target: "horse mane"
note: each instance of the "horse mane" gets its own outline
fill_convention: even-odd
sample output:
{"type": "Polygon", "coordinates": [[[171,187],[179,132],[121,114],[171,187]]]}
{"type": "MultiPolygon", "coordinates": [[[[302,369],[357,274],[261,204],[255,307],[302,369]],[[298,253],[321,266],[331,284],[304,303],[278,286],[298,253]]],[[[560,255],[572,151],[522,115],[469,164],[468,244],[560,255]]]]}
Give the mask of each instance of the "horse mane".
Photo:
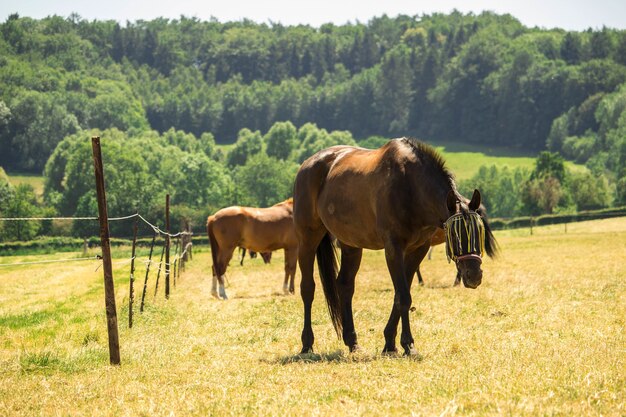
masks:
{"type": "Polygon", "coordinates": [[[460,197],[456,187],[456,185],[453,173],[447,168],[445,161],[441,154],[432,146],[415,138],[409,137],[404,137],[400,139],[413,149],[416,156],[421,159],[423,163],[427,163],[440,172],[445,180],[450,186],[453,191],[460,197]]]}
{"type": "MultiPolygon", "coordinates": [[[[445,161],[439,152],[432,146],[416,139],[408,137],[400,139],[412,148],[416,156],[421,159],[423,163],[428,163],[438,171],[456,194],[459,201],[464,201],[464,199],[459,193],[456,187],[454,176],[450,170],[446,166],[445,161]]],[[[485,206],[481,204],[477,212],[480,216],[483,222],[485,229],[485,250],[488,256],[493,258],[497,256],[499,249],[488,220],[485,206]]],[[[468,210],[461,205],[462,212],[468,210]]]]}
{"type": "Polygon", "coordinates": [[[277,203],[274,205],[272,206],[278,206],[286,204],[293,204],[293,197],[291,197],[281,202],[277,203]]]}

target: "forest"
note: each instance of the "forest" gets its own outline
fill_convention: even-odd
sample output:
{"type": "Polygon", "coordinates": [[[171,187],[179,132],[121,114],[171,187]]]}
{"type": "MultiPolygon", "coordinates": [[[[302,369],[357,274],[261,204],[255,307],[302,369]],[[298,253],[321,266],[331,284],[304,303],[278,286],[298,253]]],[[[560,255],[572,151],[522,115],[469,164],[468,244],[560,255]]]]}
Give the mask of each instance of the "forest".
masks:
{"type": "MultiPolygon", "coordinates": [[[[188,18],[127,22],[87,20],[75,15],[37,20],[13,14],[0,26],[0,166],[9,172],[30,172],[45,175],[43,202],[26,186],[12,187],[0,170],[0,215],[30,212],[66,215],[93,214],[95,204],[87,139],[94,134],[106,139],[112,214],[128,214],[143,206],[155,212],[169,191],[180,215],[197,219],[227,204],[270,205],[290,195],[292,177],[303,160],[319,149],[339,143],[375,147],[392,137],[411,136],[430,142],[448,141],[480,146],[497,146],[539,155],[533,172],[482,167],[475,177],[459,185],[464,194],[481,187],[491,215],[505,217],[626,205],[626,31],[604,28],[580,32],[526,27],[512,16],[485,12],[478,15],[454,13],[373,18],[368,23],[328,24],[318,27],[257,23],[251,21],[225,22],[188,18]],[[586,172],[570,172],[562,167],[565,159],[586,165],[586,172]]],[[[44,224],[29,231],[0,231],[1,240],[53,232],[44,224]]]]}

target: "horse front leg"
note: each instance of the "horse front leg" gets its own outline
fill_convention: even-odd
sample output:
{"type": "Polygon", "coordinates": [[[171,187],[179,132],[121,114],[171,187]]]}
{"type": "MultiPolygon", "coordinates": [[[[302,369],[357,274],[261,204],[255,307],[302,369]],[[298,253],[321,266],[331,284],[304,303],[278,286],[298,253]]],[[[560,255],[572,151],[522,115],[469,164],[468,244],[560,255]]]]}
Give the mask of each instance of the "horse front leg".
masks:
{"type": "MultiPolygon", "coordinates": [[[[411,332],[410,325],[409,312],[410,308],[403,311],[398,308],[395,303],[389,319],[384,331],[386,342],[383,353],[392,353],[397,352],[395,344],[395,339],[397,332],[397,327],[400,319],[402,319],[402,331],[400,341],[406,355],[416,355],[417,351],[414,346],[414,340],[411,332]]],[[[415,273],[419,270],[419,265],[428,251],[430,245],[425,245],[407,253],[403,258],[404,274],[409,293],[415,273]]]]}
{"type": "Polygon", "coordinates": [[[342,337],[345,345],[349,347],[350,352],[358,351],[357,336],[354,325],[352,307],[352,301],[354,293],[355,283],[355,278],[361,263],[362,255],[362,249],[350,247],[341,244],[341,265],[338,277],[338,291],[341,305],[342,315],[342,337]]]}
{"type": "Polygon", "coordinates": [[[461,275],[460,271],[457,271],[457,274],[453,286],[459,286],[461,282],[461,275]]]}
{"type": "Polygon", "coordinates": [[[404,312],[408,313],[412,302],[410,291],[405,274],[405,269],[403,251],[402,246],[395,244],[387,244],[385,247],[385,255],[388,268],[390,273],[394,288],[394,302],[388,322],[384,330],[385,342],[383,353],[392,353],[397,351],[395,341],[399,319],[404,312]]]}
{"type": "MultiPolygon", "coordinates": [[[[420,247],[414,251],[410,252],[405,255],[405,273],[409,290],[409,292],[411,287],[415,269],[419,272],[419,266],[429,250],[430,246],[431,245],[427,244],[421,247],[420,247]]],[[[409,310],[401,314],[402,324],[401,345],[404,349],[404,355],[413,356],[419,354],[415,348],[414,341],[411,331],[409,316],[409,310]]],[[[418,274],[420,278],[422,277],[418,274]]]]}

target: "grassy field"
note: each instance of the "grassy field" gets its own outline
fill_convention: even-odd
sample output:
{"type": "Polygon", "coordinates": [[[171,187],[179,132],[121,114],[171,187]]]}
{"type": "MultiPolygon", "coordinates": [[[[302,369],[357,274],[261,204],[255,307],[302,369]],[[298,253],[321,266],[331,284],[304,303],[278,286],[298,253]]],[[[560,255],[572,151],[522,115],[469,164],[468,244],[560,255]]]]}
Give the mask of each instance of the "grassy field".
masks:
{"type": "MultiPolygon", "coordinates": [[[[385,357],[380,354],[384,341],[382,333],[394,296],[382,252],[366,252],[359,273],[354,303],[356,328],[364,351],[352,356],[333,333],[319,284],[313,309],[316,354],[299,356],[302,306],[299,296],[282,296],[282,253],[277,253],[268,267],[259,259],[247,260],[243,268],[233,261],[228,272],[230,301],[220,301],[210,298],[209,252],[200,246],[166,302],[161,291],[154,300],[154,274],[150,278],[146,312],[136,315],[133,329],[127,329],[129,267],[126,250],[114,263],[122,361],[121,367],[109,367],[101,271],[96,260],[23,266],[0,267],[0,416],[44,415],[256,415],[409,415],[622,416],[626,414],[626,341],[624,331],[626,319],[626,218],[570,224],[566,235],[562,226],[536,227],[531,237],[527,229],[496,233],[502,250],[500,259],[485,261],[483,284],[476,290],[451,287],[455,269],[446,262],[442,245],[435,248],[432,259],[421,266],[427,286],[413,288],[412,329],[421,358],[385,357]]],[[[2,264],[71,256],[66,254],[0,258],[2,264]]],[[[141,292],[143,263],[135,287],[141,292]]]]}
{"type": "Polygon", "coordinates": [[[28,184],[32,186],[34,190],[36,195],[41,196],[43,195],[44,185],[44,177],[32,174],[8,174],[11,184],[15,186],[21,184],[28,184]]]}
{"type": "MultiPolygon", "coordinates": [[[[503,148],[483,146],[467,144],[449,143],[443,143],[441,144],[432,144],[441,152],[445,159],[448,166],[455,175],[458,180],[464,180],[469,179],[474,176],[482,165],[489,167],[494,165],[501,169],[506,166],[512,170],[519,168],[531,171],[534,169],[537,155],[508,148],[503,148]]],[[[587,169],[583,166],[570,161],[565,161],[566,168],[575,172],[580,172],[587,169]]]]}

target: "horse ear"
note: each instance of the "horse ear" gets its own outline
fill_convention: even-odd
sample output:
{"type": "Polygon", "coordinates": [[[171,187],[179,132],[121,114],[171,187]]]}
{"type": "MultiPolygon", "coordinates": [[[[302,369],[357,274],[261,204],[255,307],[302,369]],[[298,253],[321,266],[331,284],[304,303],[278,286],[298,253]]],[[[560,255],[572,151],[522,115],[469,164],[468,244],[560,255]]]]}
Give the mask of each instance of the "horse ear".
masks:
{"type": "Polygon", "coordinates": [[[447,195],[447,202],[446,200],[447,207],[449,212],[453,214],[457,212],[457,200],[458,202],[456,195],[451,189],[447,195]]]}
{"type": "Polygon", "coordinates": [[[480,192],[476,189],[475,189],[471,200],[468,206],[471,211],[475,211],[480,207],[481,201],[481,197],[480,192]]]}

